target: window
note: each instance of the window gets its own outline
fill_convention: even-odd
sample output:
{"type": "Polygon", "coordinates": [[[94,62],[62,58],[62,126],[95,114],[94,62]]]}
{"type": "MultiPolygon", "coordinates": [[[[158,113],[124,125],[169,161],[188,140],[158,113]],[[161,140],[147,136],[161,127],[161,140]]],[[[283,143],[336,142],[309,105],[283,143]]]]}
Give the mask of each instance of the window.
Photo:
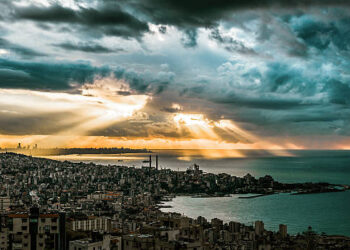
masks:
{"type": "Polygon", "coordinates": [[[57,222],[57,218],[52,218],[52,222],[57,222]]]}
{"type": "Polygon", "coordinates": [[[41,218],[41,222],[44,223],[45,223],[46,219],[45,218],[41,218]]]}
{"type": "Polygon", "coordinates": [[[22,226],[22,230],[25,231],[27,230],[27,226],[22,226]]]}
{"type": "Polygon", "coordinates": [[[26,223],[27,221],[27,219],[22,219],[22,223],[26,223]]]}

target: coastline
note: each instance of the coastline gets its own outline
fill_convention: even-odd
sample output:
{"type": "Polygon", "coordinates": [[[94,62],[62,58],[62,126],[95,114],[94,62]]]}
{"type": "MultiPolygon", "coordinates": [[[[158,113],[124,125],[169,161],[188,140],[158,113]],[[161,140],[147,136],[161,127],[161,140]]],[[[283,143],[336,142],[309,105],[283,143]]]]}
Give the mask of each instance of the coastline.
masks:
{"type": "MultiPolygon", "coordinates": [[[[170,201],[161,202],[158,208],[161,211],[167,213],[178,213],[194,219],[198,216],[202,216],[207,219],[218,218],[227,223],[233,220],[246,225],[250,225],[252,221],[261,219],[266,225],[269,230],[274,231],[278,230],[278,224],[285,223],[290,228],[290,236],[296,236],[306,230],[309,225],[311,225],[316,228],[318,233],[320,234],[327,231],[328,236],[334,235],[350,237],[350,231],[349,227],[344,231],[338,229],[338,227],[334,227],[331,230],[323,229],[326,225],[319,228],[320,225],[314,221],[305,221],[302,217],[297,219],[303,222],[304,226],[301,226],[297,223],[287,223],[282,212],[281,216],[276,215],[272,218],[264,218],[264,216],[254,216],[246,217],[248,212],[243,212],[236,209],[246,205],[237,205],[238,201],[246,202],[243,204],[254,203],[249,207],[254,207],[257,202],[260,204],[260,199],[251,198],[245,199],[239,198],[239,195],[228,197],[219,196],[217,197],[213,197],[193,198],[189,195],[178,195],[170,201]],[[232,208],[230,209],[230,204],[232,204],[232,208]],[[209,209],[213,206],[216,206],[212,209],[209,209]],[[228,212],[232,210],[232,214],[228,212]],[[224,207],[228,209],[221,209],[224,207]]],[[[265,202],[263,204],[273,203],[277,202],[281,204],[285,203],[286,198],[289,202],[286,204],[300,204],[304,201],[310,200],[322,194],[324,198],[318,198],[327,202],[325,199],[334,195],[331,193],[310,193],[310,195],[293,195],[289,193],[276,193],[273,195],[263,195],[258,197],[264,198],[265,202]],[[298,200],[301,202],[296,203],[298,200]]],[[[343,192],[339,192],[333,193],[341,195],[344,199],[348,200],[350,190],[346,190],[343,192]]],[[[346,229],[346,224],[342,226],[346,229]]],[[[297,213],[297,209],[293,211],[297,213]]],[[[329,215],[331,217],[337,215],[329,215]]],[[[282,205],[278,207],[283,207],[282,205]]]]}

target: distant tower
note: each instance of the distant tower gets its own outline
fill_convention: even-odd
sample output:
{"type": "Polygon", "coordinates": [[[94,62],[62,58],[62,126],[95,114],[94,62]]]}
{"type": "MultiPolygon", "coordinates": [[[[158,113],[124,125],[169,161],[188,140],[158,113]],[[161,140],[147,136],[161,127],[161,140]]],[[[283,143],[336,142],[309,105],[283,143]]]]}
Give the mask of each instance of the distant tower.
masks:
{"type": "Polygon", "coordinates": [[[156,170],[158,170],[158,155],[156,155],[156,170]]]}
{"type": "Polygon", "coordinates": [[[21,149],[22,147],[21,148],[21,143],[18,143],[17,149],[21,149]]]}
{"type": "Polygon", "coordinates": [[[149,177],[151,174],[152,160],[152,158],[150,154],[149,156],[149,177]]]}

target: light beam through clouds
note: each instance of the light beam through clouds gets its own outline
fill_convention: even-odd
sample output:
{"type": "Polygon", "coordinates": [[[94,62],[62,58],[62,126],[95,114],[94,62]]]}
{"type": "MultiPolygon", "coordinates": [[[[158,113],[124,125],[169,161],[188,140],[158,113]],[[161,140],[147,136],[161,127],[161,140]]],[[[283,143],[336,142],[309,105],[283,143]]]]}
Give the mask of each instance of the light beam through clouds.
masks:
{"type": "Polygon", "coordinates": [[[51,119],[57,114],[64,113],[66,114],[54,130],[58,130],[56,133],[52,132],[47,135],[34,136],[31,143],[39,143],[50,139],[52,145],[53,141],[57,146],[66,145],[67,136],[79,138],[83,136],[88,136],[91,131],[107,127],[116,122],[124,120],[131,117],[138,110],[144,107],[149,97],[145,95],[123,95],[119,92],[130,91],[124,83],[112,78],[98,79],[94,83],[83,85],[81,92],[83,94],[74,94],[54,92],[47,92],[27,90],[16,90],[0,89],[0,106],[3,107],[0,112],[4,112],[11,113],[18,118],[24,118],[32,116],[39,116],[48,117],[45,119],[51,119]]]}
{"type": "Polygon", "coordinates": [[[303,1],[261,1],[253,4],[248,1],[219,1],[214,8],[209,8],[201,1],[135,0],[131,1],[19,0],[15,1],[0,1],[0,119],[0,148],[21,143],[39,142],[39,146],[96,147],[121,146],[155,148],[183,148],[276,149],[284,154],[282,149],[344,149],[350,146],[350,73],[349,68],[350,21],[349,2],[321,0],[303,1]]]}

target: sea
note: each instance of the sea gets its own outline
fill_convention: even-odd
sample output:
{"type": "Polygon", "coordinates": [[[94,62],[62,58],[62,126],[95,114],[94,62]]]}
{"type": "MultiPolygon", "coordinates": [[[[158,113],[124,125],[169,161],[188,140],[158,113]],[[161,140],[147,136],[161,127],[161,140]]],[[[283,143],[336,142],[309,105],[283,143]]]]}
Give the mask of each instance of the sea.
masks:
{"type": "MultiPolygon", "coordinates": [[[[213,173],[226,173],[237,176],[243,176],[249,173],[256,177],[271,175],[275,180],[288,183],[305,182],[327,182],[335,184],[350,184],[350,151],[343,150],[339,151],[329,150],[274,150],[270,151],[262,150],[214,150],[182,149],[180,150],[153,150],[149,153],[107,155],[72,155],[50,156],[49,158],[62,161],[66,160],[76,162],[94,163],[105,165],[119,165],[141,167],[151,154],[153,156],[152,166],[155,166],[155,155],[159,156],[159,168],[166,168],[183,171],[193,164],[198,164],[203,171],[213,173]]],[[[279,224],[287,224],[289,234],[303,233],[310,226],[318,233],[326,233],[332,235],[345,235],[350,236],[350,191],[343,192],[299,195],[278,194],[249,199],[239,199],[240,194],[229,197],[201,198],[193,198],[189,196],[179,196],[164,204],[171,208],[162,208],[162,211],[177,212],[193,218],[200,216],[206,217],[207,219],[218,218],[226,222],[235,221],[251,225],[257,220],[263,220],[266,229],[277,231],[279,224]]]]}

